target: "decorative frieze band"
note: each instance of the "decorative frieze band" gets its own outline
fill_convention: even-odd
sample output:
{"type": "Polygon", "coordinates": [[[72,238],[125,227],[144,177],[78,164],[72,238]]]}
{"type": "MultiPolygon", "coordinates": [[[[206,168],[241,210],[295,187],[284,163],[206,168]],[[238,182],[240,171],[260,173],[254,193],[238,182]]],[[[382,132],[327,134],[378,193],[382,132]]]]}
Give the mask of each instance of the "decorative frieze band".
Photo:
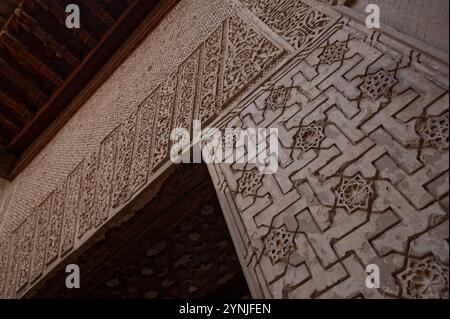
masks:
{"type": "Polygon", "coordinates": [[[85,237],[90,235],[110,218],[112,210],[117,210],[128,202],[133,195],[141,189],[158,168],[169,160],[170,132],[173,127],[184,127],[189,129],[194,118],[199,118],[206,122],[214,119],[233,97],[241,92],[254,81],[283,53],[283,49],[258,32],[236,14],[227,19],[171,75],[149,95],[147,99],[101,142],[99,149],[85,158],[58,188],[53,191],[13,233],[8,240],[0,245],[0,296],[17,297],[54,266],[56,261],[70,253],[85,237]]]}

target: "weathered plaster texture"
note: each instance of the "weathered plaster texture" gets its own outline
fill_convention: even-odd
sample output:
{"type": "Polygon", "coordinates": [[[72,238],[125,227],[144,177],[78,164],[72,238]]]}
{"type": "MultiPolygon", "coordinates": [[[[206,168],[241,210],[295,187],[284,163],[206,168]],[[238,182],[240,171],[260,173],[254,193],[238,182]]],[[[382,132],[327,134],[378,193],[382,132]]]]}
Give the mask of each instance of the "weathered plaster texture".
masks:
{"type": "Polygon", "coordinates": [[[443,51],[448,52],[449,44],[449,0],[355,0],[351,6],[364,14],[367,5],[372,3],[380,6],[381,12],[381,18],[382,22],[408,35],[431,45],[443,51]]]}

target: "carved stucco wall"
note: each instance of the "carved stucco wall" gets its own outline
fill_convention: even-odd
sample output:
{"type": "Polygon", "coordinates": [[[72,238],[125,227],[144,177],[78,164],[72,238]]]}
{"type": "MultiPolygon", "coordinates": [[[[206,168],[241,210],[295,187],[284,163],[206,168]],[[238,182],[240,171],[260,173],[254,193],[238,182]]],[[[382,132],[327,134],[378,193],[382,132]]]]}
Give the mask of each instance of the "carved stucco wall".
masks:
{"type": "MultiPolygon", "coordinates": [[[[357,30],[362,26],[353,22],[344,27],[337,22],[333,33],[310,53],[298,55],[243,102],[223,122],[225,126],[250,127],[278,127],[280,147],[280,168],[275,175],[261,175],[250,165],[216,165],[210,169],[220,191],[219,196],[235,238],[240,238],[239,249],[258,296],[281,298],[382,298],[386,297],[421,298],[448,297],[448,75],[444,75],[440,83],[438,75],[431,81],[417,53],[381,34],[368,37],[357,30]],[[365,285],[365,267],[369,264],[379,265],[381,272],[381,289],[367,289],[365,285]]],[[[293,26],[270,24],[287,11],[257,5],[257,1],[248,0],[252,11],[289,40],[297,29],[293,26]]],[[[441,65],[440,70],[445,73],[447,66],[441,65]]],[[[276,1],[272,6],[279,6],[281,1],[276,1]]]]}
{"type": "Polygon", "coordinates": [[[218,0],[187,0],[179,3],[160,24],[70,120],[58,134],[20,175],[8,186],[6,204],[0,211],[0,238],[11,233],[54,188],[58,186],[84,157],[98,147],[103,138],[131,112],[135,110],[145,97],[193,51],[221,22],[232,11],[229,2],[218,0]]]}
{"type": "MultiPolygon", "coordinates": [[[[31,171],[14,181],[17,187],[2,224],[3,241],[0,250],[0,293],[6,297],[20,296],[67,255],[78,248],[103,225],[126,206],[168,167],[169,135],[171,127],[190,127],[192,117],[214,125],[242,127],[278,127],[280,132],[280,170],[274,175],[261,175],[250,165],[210,165],[210,171],[253,296],[285,298],[344,297],[445,297],[448,285],[448,66],[384,34],[367,32],[360,24],[315,1],[265,0],[243,0],[234,6],[215,3],[205,15],[213,14],[218,7],[222,17],[207,25],[211,28],[195,38],[198,42],[179,59],[177,68],[164,65],[166,76],[159,86],[132,74],[141,70],[139,57],[145,57],[155,37],[124,65],[125,71],[105,84],[117,91],[129,89],[128,76],[142,84],[141,99],[130,98],[138,107],[116,114],[117,118],[91,148],[80,147],[67,170],[46,187],[48,178],[31,171]],[[369,290],[365,286],[365,264],[378,264],[382,271],[382,289],[369,290]],[[33,192],[21,185],[28,176],[36,177],[33,192]],[[19,204],[19,192],[35,196],[19,204]],[[29,205],[28,210],[9,211],[15,205],[29,205]]],[[[199,14],[201,1],[185,0],[160,32],[175,35],[170,24],[180,20],[186,23],[199,14]]],[[[124,106],[111,98],[115,93],[102,90],[93,99],[92,110],[107,102],[121,110],[124,106]]],[[[65,129],[85,130],[83,118],[76,118],[65,129]]],[[[44,156],[32,164],[37,171],[44,166],[44,156]]],[[[57,138],[63,153],[65,143],[57,138]]]]}

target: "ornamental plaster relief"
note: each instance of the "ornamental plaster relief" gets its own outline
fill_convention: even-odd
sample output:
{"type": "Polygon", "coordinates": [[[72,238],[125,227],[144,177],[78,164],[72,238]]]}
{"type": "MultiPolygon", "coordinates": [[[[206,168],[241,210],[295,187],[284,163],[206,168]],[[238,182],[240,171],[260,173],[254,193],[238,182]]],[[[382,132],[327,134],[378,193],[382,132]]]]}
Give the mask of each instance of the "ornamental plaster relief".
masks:
{"type": "MultiPolygon", "coordinates": [[[[305,57],[300,54],[277,72],[240,104],[222,123],[224,127],[277,127],[279,131],[280,167],[276,174],[255,178],[252,166],[239,164],[209,166],[232,234],[244,242],[238,246],[239,255],[243,257],[255,296],[267,298],[447,298],[448,284],[448,124],[448,88],[438,80],[434,81],[423,73],[417,53],[400,46],[391,47],[392,41],[385,36],[373,41],[361,34],[357,25],[350,21],[334,30],[330,36],[305,57]],[[380,289],[368,289],[365,284],[365,267],[370,264],[378,265],[382,274],[380,289]]],[[[272,5],[282,9],[283,1],[274,4],[250,0],[244,2],[263,20],[289,15],[288,11],[275,13],[267,8],[272,5]]]]}
{"type": "Polygon", "coordinates": [[[46,199],[47,207],[51,202],[50,213],[50,227],[44,228],[41,213],[39,209],[26,219],[23,226],[39,215],[39,234],[35,234],[34,228],[26,227],[28,238],[24,239],[24,226],[19,227],[12,236],[26,241],[20,243],[23,253],[18,255],[11,249],[5,263],[10,266],[8,282],[1,281],[2,296],[16,297],[38,277],[42,275],[43,253],[42,249],[46,247],[48,251],[46,270],[51,269],[55,264],[54,260],[66,256],[113,216],[113,209],[116,214],[147,181],[155,175],[156,170],[169,162],[170,132],[173,126],[189,127],[194,114],[209,114],[216,117],[231,99],[246,89],[284,52],[282,48],[257,31],[238,14],[235,13],[222,22],[221,26],[210,35],[174,72],[143,101],[137,111],[133,112],[100,143],[99,150],[87,156],[68,177],[66,181],[46,199]],[[221,98],[216,98],[214,103],[209,103],[196,97],[208,98],[211,82],[221,98]],[[19,258],[30,258],[37,263],[30,274],[29,261],[19,258]],[[65,187],[65,195],[63,199],[61,192],[65,187]],[[16,280],[17,272],[21,277],[16,280]],[[221,41],[217,42],[218,35],[221,41]]]}
{"type": "Polygon", "coordinates": [[[170,132],[175,126],[190,128],[192,118],[222,127],[276,127],[279,131],[280,155],[278,173],[263,176],[249,164],[210,164],[209,169],[229,228],[254,297],[277,298],[416,298],[445,297],[448,283],[448,87],[441,80],[446,74],[430,78],[427,64],[421,61],[421,53],[384,35],[365,34],[358,23],[315,1],[287,1],[243,0],[234,2],[235,8],[174,71],[170,74],[116,127],[101,142],[97,150],[83,159],[57,188],[53,190],[0,246],[0,297],[19,297],[116,215],[169,166],[170,132]],[[365,267],[369,264],[377,264],[383,272],[381,289],[368,289],[365,285],[365,267]]]}

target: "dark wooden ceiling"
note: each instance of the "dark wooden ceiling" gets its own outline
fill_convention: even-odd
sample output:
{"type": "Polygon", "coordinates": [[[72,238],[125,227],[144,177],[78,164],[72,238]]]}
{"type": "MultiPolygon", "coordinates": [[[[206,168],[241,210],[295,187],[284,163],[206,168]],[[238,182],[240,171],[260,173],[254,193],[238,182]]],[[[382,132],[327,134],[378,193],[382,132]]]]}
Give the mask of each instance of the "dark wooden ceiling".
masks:
{"type": "Polygon", "coordinates": [[[18,160],[48,126],[69,104],[73,99],[86,85],[139,24],[162,0],[0,0],[0,157],[0,176],[10,179],[19,172],[16,166],[18,160]],[[68,29],[65,24],[66,16],[65,9],[68,4],[76,4],[80,7],[81,17],[81,29],[68,29]]]}
{"type": "Polygon", "coordinates": [[[4,26],[9,18],[12,14],[17,5],[16,6],[17,1],[15,0],[1,0],[0,3],[0,29],[4,26]]]}

